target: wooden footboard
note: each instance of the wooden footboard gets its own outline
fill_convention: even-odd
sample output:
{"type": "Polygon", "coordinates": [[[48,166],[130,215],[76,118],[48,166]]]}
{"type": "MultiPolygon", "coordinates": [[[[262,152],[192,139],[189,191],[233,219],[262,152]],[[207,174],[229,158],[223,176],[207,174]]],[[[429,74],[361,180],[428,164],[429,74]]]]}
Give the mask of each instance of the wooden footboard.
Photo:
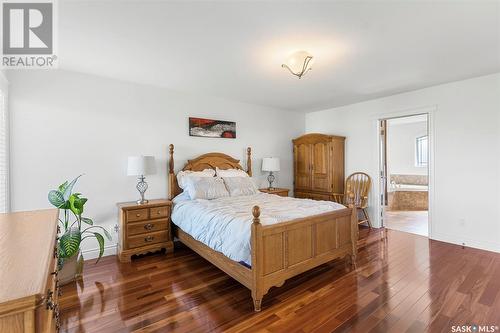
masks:
{"type": "Polygon", "coordinates": [[[358,229],[356,211],[353,207],[336,211],[272,225],[263,226],[260,222],[260,207],[255,206],[252,213],[254,217],[252,227],[251,245],[253,286],[251,287],[255,311],[260,311],[262,298],[272,286],[282,286],[285,280],[332,260],[349,255],[354,263],[357,252],[358,229]]]}

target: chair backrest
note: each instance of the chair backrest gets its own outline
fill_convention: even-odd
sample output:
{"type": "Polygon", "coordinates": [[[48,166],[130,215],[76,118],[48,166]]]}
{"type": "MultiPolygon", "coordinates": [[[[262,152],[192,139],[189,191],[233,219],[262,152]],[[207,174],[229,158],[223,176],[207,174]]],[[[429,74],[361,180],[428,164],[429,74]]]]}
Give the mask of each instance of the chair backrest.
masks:
{"type": "MultiPolygon", "coordinates": [[[[351,191],[354,195],[354,205],[357,207],[366,207],[368,202],[368,195],[370,190],[371,184],[371,179],[369,175],[365,173],[361,172],[357,172],[348,176],[346,180],[346,191],[351,191]]],[[[346,197],[347,201],[348,199],[347,195],[346,197]]]]}

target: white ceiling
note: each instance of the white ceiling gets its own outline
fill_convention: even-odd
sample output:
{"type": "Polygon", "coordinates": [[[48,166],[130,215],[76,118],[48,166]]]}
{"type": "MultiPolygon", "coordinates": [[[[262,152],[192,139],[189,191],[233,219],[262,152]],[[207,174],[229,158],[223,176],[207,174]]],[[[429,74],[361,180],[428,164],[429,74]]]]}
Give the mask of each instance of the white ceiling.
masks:
{"type": "Polygon", "coordinates": [[[302,1],[233,1],[172,2],[152,1],[59,1],[59,50],[60,68],[205,95],[211,95],[239,101],[298,111],[310,111],[343,105],[442,83],[500,71],[500,1],[434,1],[381,1],[322,2],[302,1]],[[313,70],[300,80],[279,67],[290,52],[305,49],[316,57],[313,70]]]}

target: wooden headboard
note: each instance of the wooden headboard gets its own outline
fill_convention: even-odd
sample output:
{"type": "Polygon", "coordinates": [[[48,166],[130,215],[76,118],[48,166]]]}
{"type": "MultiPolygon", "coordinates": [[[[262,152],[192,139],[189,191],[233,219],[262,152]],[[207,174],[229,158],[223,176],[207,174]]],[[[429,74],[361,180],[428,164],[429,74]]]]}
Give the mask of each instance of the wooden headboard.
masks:
{"type": "MultiPolygon", "coordinates": [[[[187,162],[182,171],[190,170],[191,171],[201,171],[205,169],[214,169],[218,168],[223,170],[230,169],[237,169],[244,170],[242,166],[239,163],[240,161],[222,153],[211,152],[211,153],[203,154],[187,162]]],[[[178,186],[177,179],[174,169],[174,145],[170,143],[169,148],[168,181],[168,198],[171,199],[182,192],[182,189],[178,186]]],[[[251,160],[251,148],[247,147],[247,174],[251,177],[252,175],[251,160]]]]}

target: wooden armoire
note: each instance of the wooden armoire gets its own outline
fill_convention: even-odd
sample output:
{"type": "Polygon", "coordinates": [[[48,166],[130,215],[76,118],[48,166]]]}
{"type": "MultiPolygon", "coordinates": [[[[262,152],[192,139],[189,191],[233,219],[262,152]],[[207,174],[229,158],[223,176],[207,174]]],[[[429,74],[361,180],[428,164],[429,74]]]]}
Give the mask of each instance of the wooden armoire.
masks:
{"type": "Polygon", "coordinates": [[[344,155],[345,137],[313,133],[304,135],[293,140],[294,162],[294,195],[298,198],[304,198],[342,202],[344,191],[344,155]]]}

